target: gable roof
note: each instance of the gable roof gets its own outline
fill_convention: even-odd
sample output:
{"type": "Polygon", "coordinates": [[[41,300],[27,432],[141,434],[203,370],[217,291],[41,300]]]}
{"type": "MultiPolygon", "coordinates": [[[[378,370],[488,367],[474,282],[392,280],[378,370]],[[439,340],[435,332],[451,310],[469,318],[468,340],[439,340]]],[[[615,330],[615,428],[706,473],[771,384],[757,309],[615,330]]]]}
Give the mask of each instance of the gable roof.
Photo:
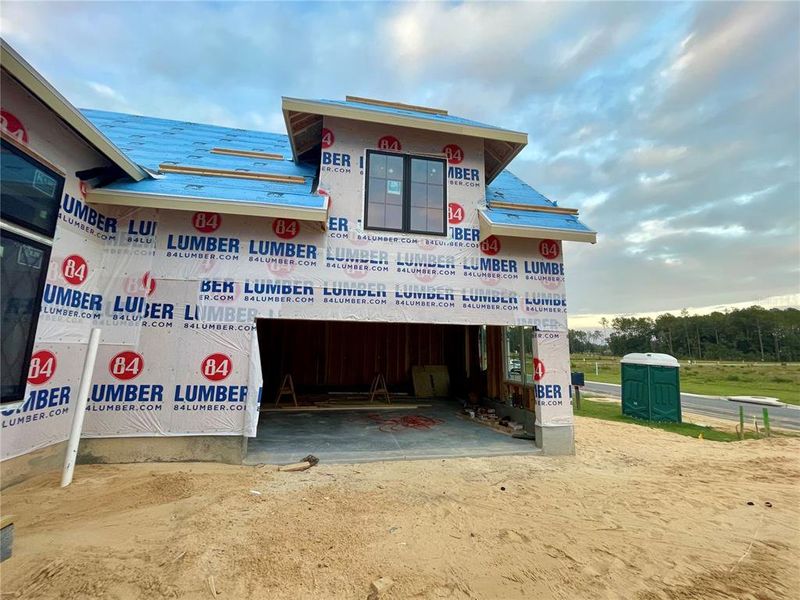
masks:
{"type": "Polygon", "coordinates": [[[376,123],[380,123],[480,138],[484,141],[484,154],[486,181],[491,182],[527,144],[527,134],[497,127],[450,115],[442,110],[368,99],[349,97],[345,100],[310,100],[282,97],[282,108],[295,160],[318,149],[321,144],[323,118],[327,116],[376,123]]]}

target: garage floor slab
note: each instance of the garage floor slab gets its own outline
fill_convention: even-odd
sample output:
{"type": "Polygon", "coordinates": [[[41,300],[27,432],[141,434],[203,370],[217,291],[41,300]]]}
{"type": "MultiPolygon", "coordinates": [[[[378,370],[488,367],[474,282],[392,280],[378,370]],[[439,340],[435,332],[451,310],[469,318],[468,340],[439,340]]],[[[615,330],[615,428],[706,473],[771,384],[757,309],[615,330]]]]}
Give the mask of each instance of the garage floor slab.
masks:
{"type": "Polygon", "coordinates": [[[346,411],[266,413],[261,414],[256,438],[248,440],[248,452],[244,464],[286,464],[298,461],[310,453],[327,463],[352,463],[395,460],[490,456],[540,453],[532,441],[516,439],[459,416],[459,405],[449,402],[436,402],[432,406],[407,410],[380,410],[373,414],[363,411],[346,411]],[[408,428],[397,421],[408,416],[420,416],[437,420],[430,428],[408,428]]]}

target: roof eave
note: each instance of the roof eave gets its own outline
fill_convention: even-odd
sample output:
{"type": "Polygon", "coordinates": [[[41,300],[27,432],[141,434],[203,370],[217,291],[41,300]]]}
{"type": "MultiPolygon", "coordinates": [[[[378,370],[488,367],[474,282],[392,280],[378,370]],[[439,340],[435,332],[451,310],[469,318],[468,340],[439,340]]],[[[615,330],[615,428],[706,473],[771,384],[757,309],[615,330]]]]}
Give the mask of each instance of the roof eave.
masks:
{"type": "Polygon", "coordinates": [[[0,39],[0,63],[5,70],[83,138],[133,179],[137,182],[148,177],[147,173],[128,157],[107,138],[28,63],[4,40],[0,39]]]}
{"type": "Polygon", "coordinates": [[[593,231],[577,231],[568,229],[500,224],[493,223],[483,210],[479,210],[480,230],[482,239],[491,235],[537,239],[554,239],[564,241],[573,241],[596,244],[597,233],[593,231]]]}
{"type": "Polygon", "coordinates": [[[398,115],[361,108],[333,105],[318,102],[287,97],[282,97],[282,108],[285,116],[287,111],[302,112],[369,122],[401,126],[488,139],[494,139],[511,143],[527,145],[527,134],[509,130],[435,121],[431,119],[420,118],[407,115],[398,115]]]}
{"type": "Polygon", "coordinates": [[[526,142],[518,144],[511,154],[503,158],[503,160],[499,161],[498,165],[494,170],[492,174],[487,172],[485,185],[488,186],[504,171],[518,154],[524,149],[527,144],[527,134],[526,137],[526,142]]]}
{"type": "Polygon", "coordinates": [[[101,188],[94,188],[87,193],[87,201],[100,204],[201,212],[215,212],[223,214],[234,214],[259,217],[284,218],[326,223],[329,203],[328,196],[323,196],[323,204],[320,208],[291,206],[275,204],[236,201],[217,198],[207,198],[149,193],[101,188]]]}

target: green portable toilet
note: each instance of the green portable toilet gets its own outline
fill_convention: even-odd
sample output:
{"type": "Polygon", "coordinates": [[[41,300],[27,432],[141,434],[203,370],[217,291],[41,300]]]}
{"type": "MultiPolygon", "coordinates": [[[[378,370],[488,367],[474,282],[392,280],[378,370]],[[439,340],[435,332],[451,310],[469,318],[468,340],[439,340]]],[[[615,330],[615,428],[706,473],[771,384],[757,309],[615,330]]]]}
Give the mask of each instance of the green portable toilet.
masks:
{"type": "Polygon", "coordinates": [[[681,423],[681,407],[679,377],[679,364],[676,358],[667,354],[651,353],[630,353],[621,358],[622,413],[627,416],[650,421],[672,422],[681,423]]]}

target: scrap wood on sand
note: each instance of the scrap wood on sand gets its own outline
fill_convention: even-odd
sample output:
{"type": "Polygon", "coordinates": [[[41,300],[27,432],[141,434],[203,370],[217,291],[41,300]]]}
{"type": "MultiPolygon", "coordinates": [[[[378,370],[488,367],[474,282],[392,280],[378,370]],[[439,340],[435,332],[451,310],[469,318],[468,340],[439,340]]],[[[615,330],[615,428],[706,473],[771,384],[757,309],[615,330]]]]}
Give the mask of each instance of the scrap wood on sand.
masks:
{"type": "Polygon", "coordinates": [[[800,597],[800,518],[800,438],[778,438],[731,443],[713,443],[628,424],[577,418],[577,457],[522,456],[331,465],[323,463],[303,473],[278,473],[274,468],[195,464],[80,465],[70,488],[59,489],[57,473],[38,477],[2,492],[3,512],[15,514],[16,538],[13,557],[0,565],[3,597],[76,599],[81,598],[198,598],[220,598],[366,598],[372,581],[384,576],[395,583],[381,598],[563,598],[706,599],[800,597]]]}

